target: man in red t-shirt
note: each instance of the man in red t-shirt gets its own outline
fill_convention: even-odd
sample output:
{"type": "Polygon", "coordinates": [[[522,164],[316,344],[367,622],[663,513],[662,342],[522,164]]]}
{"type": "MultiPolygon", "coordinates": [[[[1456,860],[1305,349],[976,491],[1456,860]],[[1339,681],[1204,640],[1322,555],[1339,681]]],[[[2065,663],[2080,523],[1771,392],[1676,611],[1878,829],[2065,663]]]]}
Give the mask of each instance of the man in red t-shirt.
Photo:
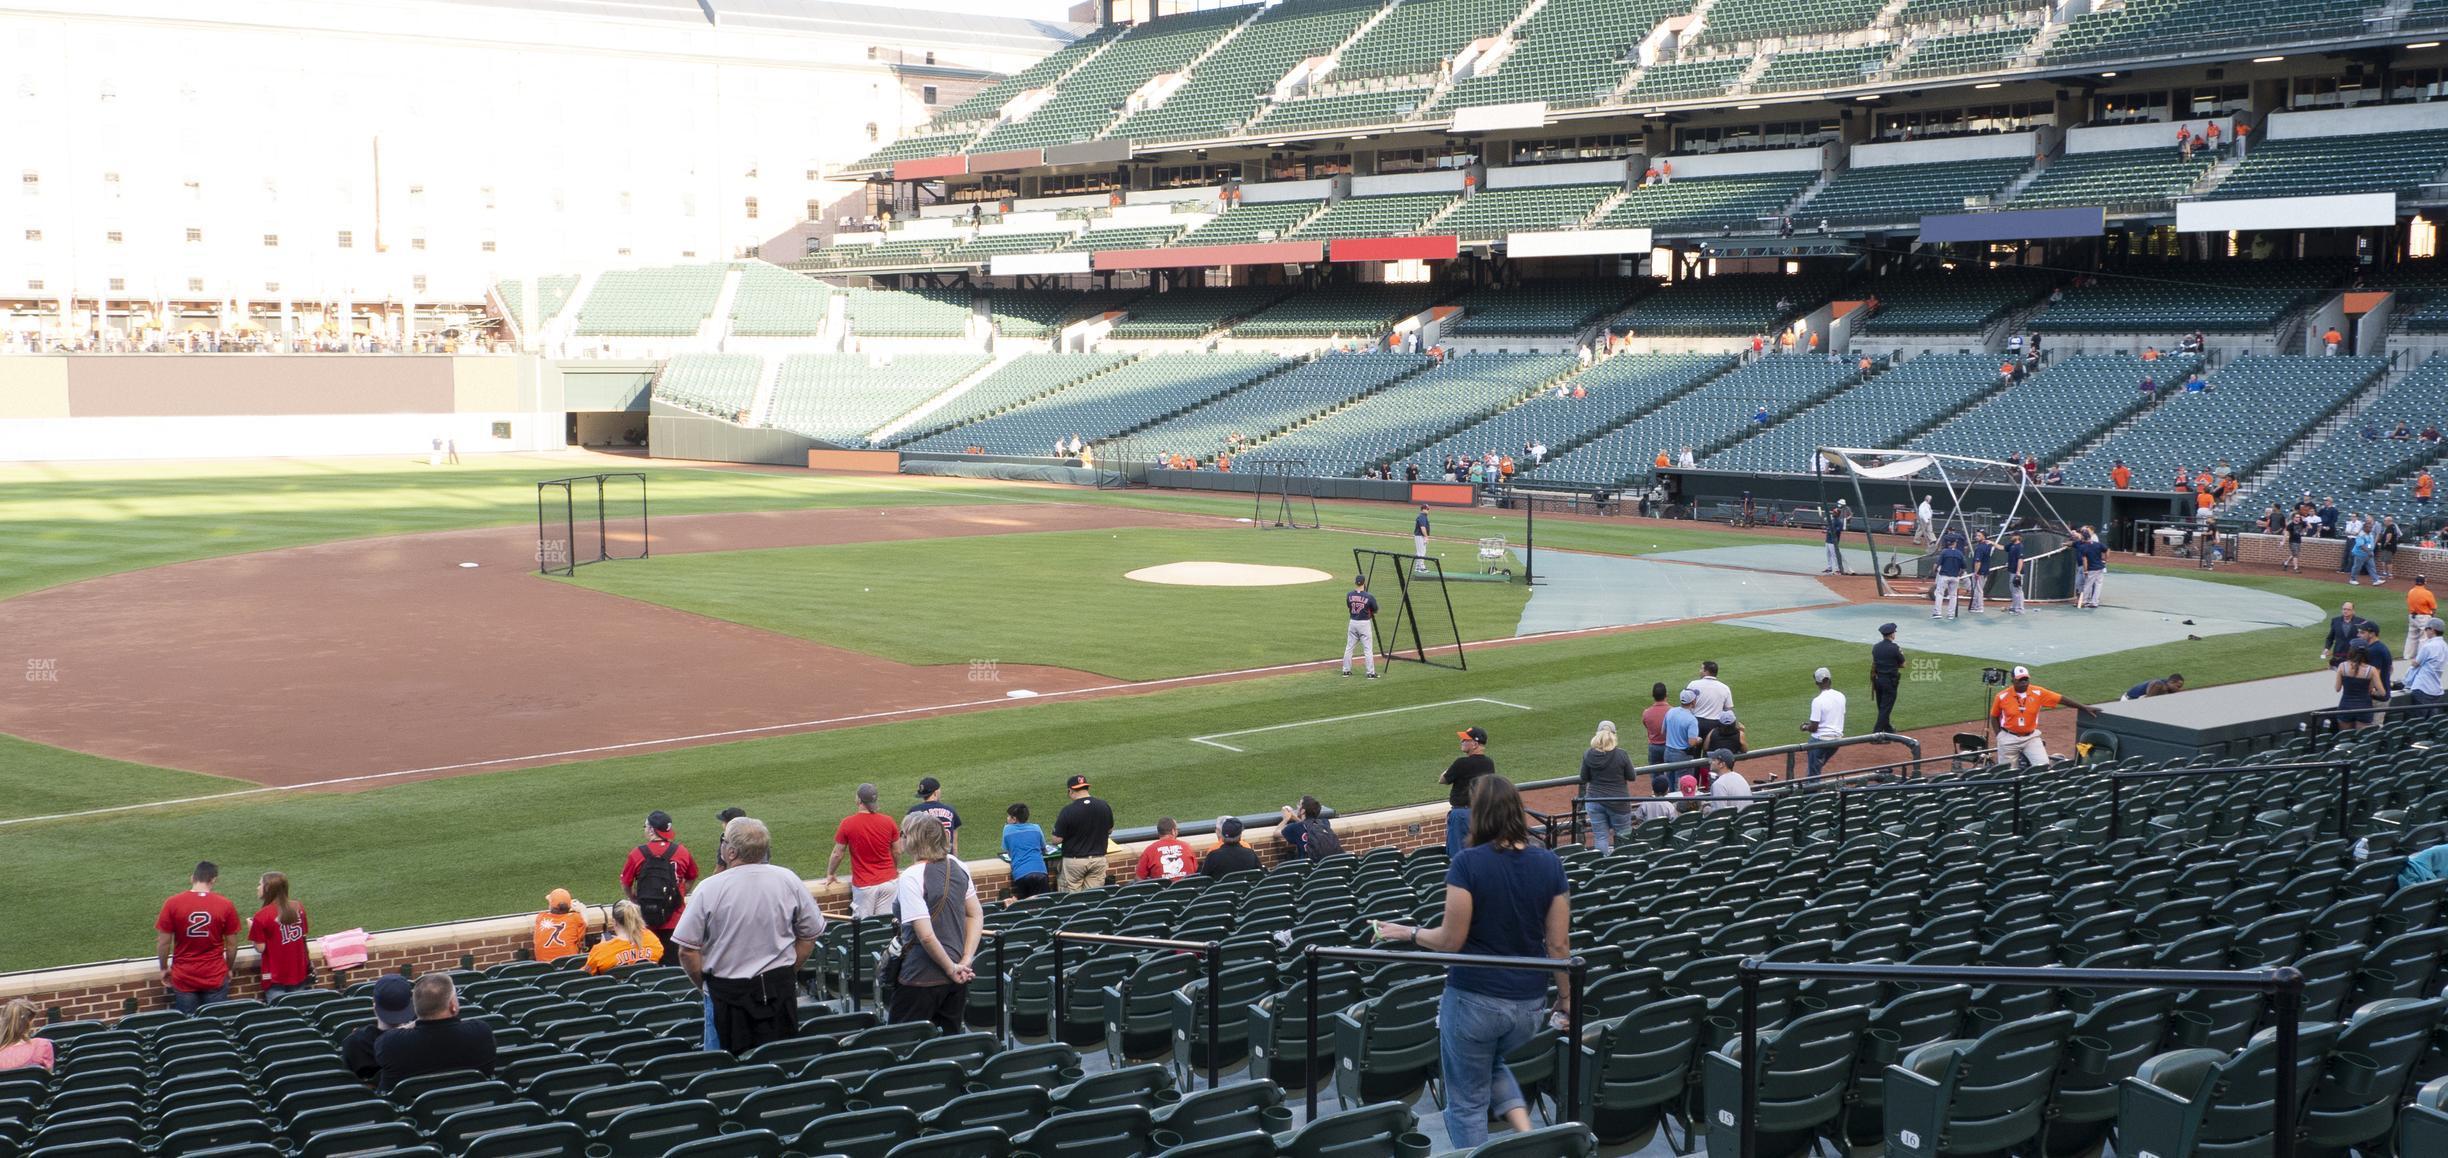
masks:
{"type": "Polygon", "coordinates": [[[826,884],[838,883],[838,868],[846,852],[852,865],[851,911],[855,918],[890,913],[895,900],[897,878],[896,853],[900,838],[899,824],[878,811],[879,790],[873,783],[862,783],[856,790],[857,809],[837,825],[834,848],[827,863],[826,884]]]}
{"type": "Polygon", "coordinates": [[[157,967],[175,1009],[190,1015],[205,1005],[227,998],[240,923],[234,903],[212,891],[219,872],[216,865],[208,861],[196,865],[189,889],[166,900],[157,919],[157,967]]]}
{"type": "Polygon", "coordinates": [[[1172,817],[1160,818],[1156,826],[1158,838],[1144,849],[1137,862],[1136,879],[1143,880],[1159,879],[1171,881],[1197,873],[1199,859],[1192,847],[1178,837],[1178,824],[1172,817]]]}
{"type": "Polygon", "coordinates": [[[624,896],[640,905],[646,916],[648,929],[659,934],[669,933],[678,923],[685,909],[684,899],[689,886],[699,879],[699,870],[688,850],[673,839],[671,817],[663,810],[654,810],[645,821],[646,843],[632,849],[621,875],[624,896]],[[651,875],[645,871],[650,857],[668,863],[676,896],[669,898],[667,912],[657,921],[657,908],[664,908],[664,901],[652,895],[660,890],[664,869],[658,866],[651,875]],[[642,876],[646,876],[646,889],[638,888],[642,876]]]}

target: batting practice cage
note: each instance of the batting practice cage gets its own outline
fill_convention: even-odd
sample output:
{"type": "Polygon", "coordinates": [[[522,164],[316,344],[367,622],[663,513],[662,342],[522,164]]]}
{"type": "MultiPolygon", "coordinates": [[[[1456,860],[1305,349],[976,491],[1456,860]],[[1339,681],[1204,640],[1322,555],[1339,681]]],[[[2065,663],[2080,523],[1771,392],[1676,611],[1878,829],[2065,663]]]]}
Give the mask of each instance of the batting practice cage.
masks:
{"type": "Polygon", "coordinates": [[[647,483],[644,473],[627,472],[576,476],[537,483],[537,561],[542,574],[572,576],[579,565],[604,561],[647,558],[650,552],[647,483]]]}
{"type": "Polygon", "coordinates": [[[1389,661],[1410,660],[1455,670],[1467,670],[1466,658],[1440,561],[1436,557],[1354,548],[1355,574],[1364,578],[1380,604],[1375,631],[1377,652],[1389,661]]]}
{"type": "Polygon", "coordinates": [[[2075,575],[2071,527],[2040,488],[2017,463],[1919,451],[1822,447],[1818,452],[1829,474],[1848,475],[1852,483],[1851,509],[1882,597],[1928,599],[1933,591],[1937,551],[1950,536],[1960,538],[1968,560],[1974,532],[1985,532],[1996,546],[1984,598],[2002,600],[2012,597],[2003,561],[2004,539],[2012,533],[2023,536],[2026,602],[2060,602],[2075,598],[2075,575]],[[1862,484],[1865,480],[1903,485],[1908,500],[1882,515],[1871,510],[1862,484]],[[1919,525],[1917,505],[1926,498],[1933,510],[1929,526],[1919,525]],[[1978,503],[2003,500],[2003,512],[1978,503]]]}
{"type": "Polygon", "coordinates": [[[1252,522],[1260,528],[1318,529],[1320,523],[1316,500],[1316,481],[1304,459],[1239,460],[1236,468],[1256,473],[1258,482],[1252,522]]]}

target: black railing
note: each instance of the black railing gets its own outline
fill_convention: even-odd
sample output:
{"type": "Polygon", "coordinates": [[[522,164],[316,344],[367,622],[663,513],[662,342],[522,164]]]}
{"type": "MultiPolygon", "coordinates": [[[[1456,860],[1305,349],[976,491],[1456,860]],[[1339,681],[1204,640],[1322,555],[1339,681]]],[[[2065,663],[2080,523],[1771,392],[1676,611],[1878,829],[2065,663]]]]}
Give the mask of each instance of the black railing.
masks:
{"type": "Polygon", "coordinates": [[[1836,798],[1837,842],[1840,846],[1849,838],[1849,799],[1858,795],[1933,792],[1967,789],[1986,789],[2003,787],[2010,790],[2014,834],[2024,835],[2023,777],[1918,781],[1830,789],[1836,798]]]}
{"type": "MultiPolygon", "coordinates": [[[[1905,745],[1916,757],[1906,764],[1917,764],[1922,759],[1920,742],[1911,736],[1891,733],[1873,733],[1830,741],[1812,740],[1794,744],[1750,749],[1736,755],[1736,766],[1765,756],[1785,756],[1785,782],[1792,782],[1795,768],[1794,757],[1817,748],[1834,749],[1872,743],[1905,745]]],[[[1684,770],[1705,767],[1710,761],[1703,755],[1691,759],[1636,766],[1630,777],[1668,775],[1684,770]]],[[[1578,786],[1582,783],[1576,775],[1518,783],[1517,787],[1525,791],[1578,786]]],[[[1565,820],[1571,839],[1579,839],[1583,817],[1577,797],[1573,816],[1565,820]]],[[[1542,814],[1542,819],[1550,820],[1549,848],[1554,846],[1551,814],[1542,814]]],[[[1755,791],[1752,799],[1763,802],[1774,798],[1755,791]]],[[[1829,776],[1850,775],[1855,773],[1833,773],[1829,776]]]]}
{"type": "Polygon", "coordinates": [[[1586,960],[1577,955],[1568,959],[1552,959],[1447,953],[1327,947],[1313,944],[1303,948],[1306,993],[1303,1073],[1308,1121],[1318,1120],[1319,1104],[1317,1063],[1319,1036],[1319,960],[1392,963],[1566,973],[1569,977],[1568,1072],[1562,1091],[1556,1097],[1560,1120],[1577,1121],[1581,1119],[1583,1002],[1588,969],[1586,960]]]}
{"type": "MultiPolygon", "coordinates": [[[[1568,824],[1569,835],[1577,839],[1588,820],[1586,805],[1590,803],[1628,803],[1636,806],[1643,802],[1662,801],[1674,806],[1680,812],[1738,811],[1757,805],[1767,809],[1766,835],[1772,839],[1776,834],[1779,800],[1786,798],[1780,794],[1755,793],[1738,797],[1693,796],[1613,796],[1595,797],[1579,794],[1571,798],[1571,819],[1568,824]]],[[[1525,810],[1547,822],[1548,826],[1545,836],[1547,848],[1555,847],[1555,818],[1548,814],[1525,810]]]]}
{"type": "MultiPolygon", "coordinates": [[[[1173,951],[1198,955],[1203,961],[1206,982],[1205,1011],[1208,1053],[1207,1079],[1210,1089],[1220,1084],[1220,977],[1222,945],[1214,941],[1195,942],[1160,938],[1056,931],[1051,939],[1054,1010],[1054,1035],[1059,1038],[1067,1013],[1064,942],[1173,951]]],[[[1128,982],[1123,982],[1126,995],[1128,982]]]]}
{"type": "Polygon", "coordinates": [[[2330,770],[2338,774],[2336,821],[2340,838],[2349,837],[2353,770],[2351,762],[2333,760],[2267,764],[2180,768],[2145,771],[2112,772],[2105,774],[2110,792],[2108,840],[2121,839],[2123,824],[2122,810],[2123,786],[2128,781],[2187,778],[2207,776],[2299,772],[2330,770]]]}
{"type": "Polygon", "coordinates": [[[1740,998],[1741,1056],[1740,1158],[1756,1158],[1759,1081],[1758,1000],[1762,978],[1899,981],[1947,984],[2032,986],[2055,989],[2086,987],[2125,989],[2154,988],[2256,992],[2271,998],[2277,1050],[2272,1158],[2291,1158],[2295,1152],[2296,1070],[2303,974],[2291,967],[2246,971],[2225,971],[1893,965],[1771,961],[1748,957],[1736,964],[1740,998]]]}

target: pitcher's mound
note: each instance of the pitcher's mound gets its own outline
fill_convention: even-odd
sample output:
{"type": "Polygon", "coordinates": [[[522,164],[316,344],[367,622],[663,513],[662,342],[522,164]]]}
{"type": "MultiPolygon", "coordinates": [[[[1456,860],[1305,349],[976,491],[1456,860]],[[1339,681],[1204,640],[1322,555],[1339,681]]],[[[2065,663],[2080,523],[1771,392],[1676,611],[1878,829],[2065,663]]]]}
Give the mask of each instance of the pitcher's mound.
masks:
{"type": "Polygon", "coordinates": [[[1330,580],[1331,574],[1314,568],[1205,561],[1185,561],[1138,569],[1127,573],[1126,578],[1149,583],[1217,587],[1257,587],[1305,584],[1330,580]]]}

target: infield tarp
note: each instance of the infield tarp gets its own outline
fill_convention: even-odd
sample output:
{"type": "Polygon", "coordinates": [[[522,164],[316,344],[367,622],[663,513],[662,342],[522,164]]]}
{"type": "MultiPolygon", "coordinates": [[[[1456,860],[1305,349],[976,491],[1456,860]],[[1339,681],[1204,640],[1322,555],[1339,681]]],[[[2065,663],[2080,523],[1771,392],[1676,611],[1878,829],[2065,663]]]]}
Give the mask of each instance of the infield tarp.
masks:
{"type": "MultiPolygon", "coordinates": [[[[2307,627],[2322,622],[2323,610],[2301,600],[2186,577],[2116,571],[2113,567],[2103,583],[2102,608],[2085,611],[2061,605],[2034,607],[2021,616],[2010,616],[1994,598],[1987,613],[1976,616],[1963,609],[1955,620],[1930,621],[1926,602],[1901,599],[1799,611],[1727,621],[1735,626],[1867,645],[1877,639],[1876,625],[1893,620],[1901,626],[1897,641],[1909,655],[1922,650],[2001,663],[2043,664],[2148,649],[2148,672],[2185,670],[2188,637],[2209,637],[2281,627],[2307,627]]],[[[2316,652],[2317,641],[2307,635],[2303,641],[2307,663],[2316,652]]]]}

